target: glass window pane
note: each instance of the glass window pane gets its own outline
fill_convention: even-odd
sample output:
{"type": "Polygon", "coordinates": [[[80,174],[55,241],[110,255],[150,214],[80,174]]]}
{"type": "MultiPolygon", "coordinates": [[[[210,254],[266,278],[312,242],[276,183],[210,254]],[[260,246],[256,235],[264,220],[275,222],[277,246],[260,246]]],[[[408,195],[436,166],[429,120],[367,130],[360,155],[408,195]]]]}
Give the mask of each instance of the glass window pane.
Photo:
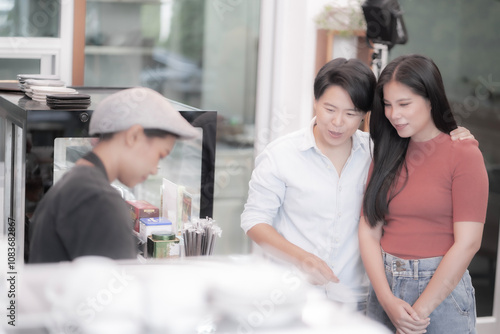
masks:
{"type": "Polygon", "coordinates": [[[61,0],[0,0],[0,37],[52,37],[56,38],[60,36],[60,24],[61,0]]]}
{"type": "Polygon", "coordinates": [[[0,77],[3,80],[17,80],[17,75],[24,73],[40,73],[41,69],[41,59],[25,59],[19,58],[15,59],[9,58],[0,58],[0,77]]]}
{"type": "Polygon", "coordinates": [[[500,54],[500,43],[498,43],[498,32],[500,28],[500,2],[487,0],[468,1],[462,0],[432,1],[428,0],[416,2],[409,0],[400,0],[404,13],[404,18],[409,38],[407,45],[396,45],[391,51],[390,59],[402,54],[419,53],[432,57],[442,73],[447,93],[457,122],[470,130],[479,142],[479,147],[482,152],[488,172],[490,185],[489,202],[481,249],[473,260],[469,268],[476,291],[477,307],[478,316],[492,316],[495,279],[495,266],[497,257],[500,213],[500,153],[497,146],[500,141],[500,68],[498,64],[498,54],[500,54]]]}
{"type": "Polygon", "coordinates": [[[91,1],[87,2],[85,65],[85,86],[106,86],[123,87],[140,85],[152,88],[169,98],[199,108],[201,89],[204,9],[205,1],[190,0],[188,1],[167,1],[155,3],[142,3],[137,1],[123,2],[98,2],[91,1]]]}
{"type": "Polygon", "coordinates": [[[112,1],[87,1],[86,21],[85,74],[85,86],[127,87],[139,85],[153,88],[169,98],[199,108],[212,108],[224,115],[229,125],[253,124],[254,120],[260,1],[243,2],[220,9],[217,1],[193,0],[172,1],[145,2],[135,1],[120,2],[112,1]]]}

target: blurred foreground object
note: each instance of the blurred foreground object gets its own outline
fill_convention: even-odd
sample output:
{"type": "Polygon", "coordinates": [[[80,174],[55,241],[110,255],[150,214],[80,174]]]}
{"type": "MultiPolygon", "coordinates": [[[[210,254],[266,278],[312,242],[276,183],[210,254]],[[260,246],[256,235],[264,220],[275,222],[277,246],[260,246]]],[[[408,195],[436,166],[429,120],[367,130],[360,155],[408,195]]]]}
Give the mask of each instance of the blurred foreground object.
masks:
{"type": "Polygon", "coordinates": [[[82,257],[72,262],[53,264],[27,265],[20,276],[17,323],[15,328],[9,328],[8,333],[173,333],[327,333],[389,333],[378,324],[327,300],[325,296],[304,281],[301,274],[258,258],[247,256],[225,257],[193,257],[181,260],[153,261],[143,264],[97,257],[82,257]]]}

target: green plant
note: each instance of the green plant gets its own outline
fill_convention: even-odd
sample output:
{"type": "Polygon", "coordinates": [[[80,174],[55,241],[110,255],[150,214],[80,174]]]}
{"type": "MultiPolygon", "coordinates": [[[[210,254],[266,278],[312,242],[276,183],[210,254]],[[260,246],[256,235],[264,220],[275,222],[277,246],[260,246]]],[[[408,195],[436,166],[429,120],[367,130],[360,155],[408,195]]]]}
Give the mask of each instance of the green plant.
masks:
{"type": "Polygon", "coordinates": [[[334,1],[331,3],[326,5],[323,9],[315,18],[315,22],[318,29],[332,30],[336,31],[341,35],[347,36],[352,35],[357,31],[362,30],[366,30],[366,23],[361,6],[362,0],[351,0],[344,4],[338,4],[339,1],[334,1]]]}

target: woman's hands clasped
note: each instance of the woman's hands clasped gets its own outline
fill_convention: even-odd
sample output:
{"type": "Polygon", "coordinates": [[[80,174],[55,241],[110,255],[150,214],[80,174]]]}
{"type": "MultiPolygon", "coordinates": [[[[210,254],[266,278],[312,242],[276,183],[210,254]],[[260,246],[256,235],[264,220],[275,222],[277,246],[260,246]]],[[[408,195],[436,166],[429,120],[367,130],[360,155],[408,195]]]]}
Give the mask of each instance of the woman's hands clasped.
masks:
{"type": "Polygon", "coordinates": [[[430,318],[421,319],[417,313],[410,304],[392,295],[391,295],[389,300],[384,303],[384,308],[391,321],[396,328],[396,334],[415,334],[426,333],[426,329],[430,323],[430,318]]]}

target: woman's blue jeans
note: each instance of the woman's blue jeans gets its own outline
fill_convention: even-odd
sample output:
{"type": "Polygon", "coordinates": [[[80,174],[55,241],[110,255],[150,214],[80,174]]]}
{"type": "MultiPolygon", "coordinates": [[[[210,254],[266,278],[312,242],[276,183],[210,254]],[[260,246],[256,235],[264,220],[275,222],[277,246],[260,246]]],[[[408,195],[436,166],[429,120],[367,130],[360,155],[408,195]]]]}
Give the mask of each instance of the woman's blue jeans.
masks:
{"type": "MultiPolygon", "coordinates": [[[[475,292],[471,282],[471,278],[467,270],[458,284],[448,297],[430,314],[430,324],[427,328],[427,333],[431,334],[454,333],[452,334],[471,333],[476,333],[476,313],[475,292]]],[[[413,305],[426,287],[433,275],[436,269],[441,261],[442,257],[437,257],[414,260],[405,260],[394,256],[385,252],[382,252],[385,267],[386,277],[394,295],[412,305],[413,305]]],[[[378,301],[373,288],[370,288],[367,307],[367,315],[372,318],[382,323],[395,332],[395,328],[378,301]]]]}

